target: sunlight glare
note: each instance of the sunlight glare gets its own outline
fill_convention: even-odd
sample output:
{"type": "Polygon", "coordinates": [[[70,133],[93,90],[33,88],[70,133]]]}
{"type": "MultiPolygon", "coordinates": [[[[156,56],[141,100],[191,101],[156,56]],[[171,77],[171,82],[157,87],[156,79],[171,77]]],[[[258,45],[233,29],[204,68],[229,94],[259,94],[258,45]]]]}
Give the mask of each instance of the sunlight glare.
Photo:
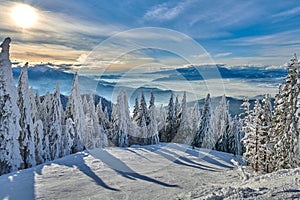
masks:
{"type": "Polygon", "coordinates": [[[23,28],[28,28],[32,27],[35,23],[37,19],[37,14],[34,8],[28,5],[24,4],[20,4],[16,6],[15,6],[12,11],[12,17],[16,24],[17,25],[23,28]]]}

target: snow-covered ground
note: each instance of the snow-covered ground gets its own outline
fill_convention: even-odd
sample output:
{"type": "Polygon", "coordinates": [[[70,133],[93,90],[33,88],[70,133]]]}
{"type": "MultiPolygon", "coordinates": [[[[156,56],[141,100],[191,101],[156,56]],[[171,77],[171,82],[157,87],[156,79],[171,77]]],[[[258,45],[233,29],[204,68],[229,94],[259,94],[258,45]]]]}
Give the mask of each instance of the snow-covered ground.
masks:
{"type": "Polygon", "coordinates": [[[69,156],[32,168],[0,176],[0,199],[296,199],[300,199],[300,168],[289,170],[283,170],[270,174],[255,175],[248,172],[250,171],[236,165],[237,158],[230,154],[202,149],[192,149],[184,145],[160,143],[162,144],[141,147],[137,146],[129,148],[109,148],[101,150],[86,151],[69,156]]]}

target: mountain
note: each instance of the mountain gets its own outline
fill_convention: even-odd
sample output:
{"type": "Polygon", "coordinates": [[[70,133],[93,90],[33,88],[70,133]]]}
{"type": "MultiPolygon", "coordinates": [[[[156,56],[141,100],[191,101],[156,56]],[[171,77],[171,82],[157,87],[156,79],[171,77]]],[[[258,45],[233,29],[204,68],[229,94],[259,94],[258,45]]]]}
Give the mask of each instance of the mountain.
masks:
{"type": "Polygon", "coordinates": [[[160,74],[166,76],[153,80],[154,82],[161,81],[169,81],[184,80],[191,81],[200,80],[204,80],[203,76],[201,75],[201,71],[207,75],[206,78],[212,79],[221,78],[227,79],[226,78],[236,79],[234,78],[247,79],[273,79],[286,77],[285,76],[287,72],[286,69],[279,68],[271,69],[264,67],[248,67],[232,68],[228,68],[218,65],[216,67],[208,66],[196,66],[192,65],[185,68],[180,68],[162,71],[163,72],[151,72],[151,74],[160,74]]]}
{"type": "MultiPolygon", "coordinates": [[[[241,104],[243,103],[243,99],[240,99],[232,97],[226,97],[226,98],[229,103],[229,112],[233,118],[236,114],[237,116],[240,114],[244,112],[241,108],[241,104]]],[[[217,96],[219,97],[211,97],[212,107],[214,109],[218,106],[221,100],[222,96],[217,96]]],[[[254,98],[250,99],[249,98],[250,108],[252,109],[254,105],[255,100],[258,99],[260,100],[264,97],[261,95],[254,98]]],[[[199,108],[202,108],[205,102],[205,98],[198,100],[199,108]]],[[[191,101],[193,102],[188,102],[188,104],[187,105],[191,107],[195,104],[195,101],[191,101]]],[[[274,103],[274,98],[272,98],[271,100],[272,106],[274,103]]]]}

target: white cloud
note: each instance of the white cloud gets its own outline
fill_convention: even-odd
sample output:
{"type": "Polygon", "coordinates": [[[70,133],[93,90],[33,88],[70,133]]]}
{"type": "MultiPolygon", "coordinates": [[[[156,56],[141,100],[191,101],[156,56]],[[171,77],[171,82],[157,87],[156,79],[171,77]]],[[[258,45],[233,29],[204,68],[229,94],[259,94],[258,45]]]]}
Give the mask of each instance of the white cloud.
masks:
{"type": "Polygon", "coordinates": [[[178,3],[174,6],[173,6],[168,3],[163,3],[153,7],[147,11],[145,15],[144,14],[144,19],[148,20],[152,20],[165,21],[171,20],[175,18],[181,14],[184,10],[184,9],[190,5],[192,1],[185,1],[183,2],[178,3]]]}
{"type": "Polygon", "coordinates": [[[280,18],[284,17],[283,18],[291,16],[297,14],[299,14],[300,10],[300,6],[298,7],[296,7],[282,12],[272,15],[272,17],[276,18],[280,18]]]}
{"type": "Polygon", "coordinates": [[[222,57],[226,57],[232,55],[232,52],[226,52],[222,53],[219,53],[213,56],[216,58],[222,57]]]}

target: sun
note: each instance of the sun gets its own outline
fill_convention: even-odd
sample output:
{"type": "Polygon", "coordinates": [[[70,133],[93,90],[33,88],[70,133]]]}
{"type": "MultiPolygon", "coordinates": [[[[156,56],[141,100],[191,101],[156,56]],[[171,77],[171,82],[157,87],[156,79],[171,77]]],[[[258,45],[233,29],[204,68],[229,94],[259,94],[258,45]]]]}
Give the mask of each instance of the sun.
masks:
{"type": "Polygon", "coordinates": [[[36,23],[37,19],[37,13],[34,8],[28,5],[24,4],[17,4],[12,10],[11,16],[16,24],[17,25],[22,28],[29,28],[33,26],[36,23]]]}

